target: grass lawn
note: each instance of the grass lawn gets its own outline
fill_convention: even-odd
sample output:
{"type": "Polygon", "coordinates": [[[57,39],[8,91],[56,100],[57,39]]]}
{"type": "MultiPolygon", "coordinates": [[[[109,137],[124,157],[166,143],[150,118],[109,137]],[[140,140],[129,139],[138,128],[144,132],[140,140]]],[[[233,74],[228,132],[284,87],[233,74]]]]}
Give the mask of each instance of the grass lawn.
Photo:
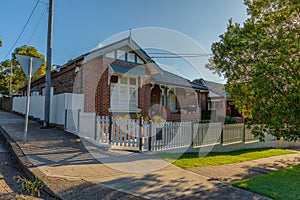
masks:
{"type": "Polygon", "coordinates": [[[300,165],[295,166],[284,169],[264,175],[244,180],[234,183],[233,185],[247,190],[267,196],[277,200],[285,200],[287,199],[300,200],[300,165]]]}
{"type": "Polygon", "coordinates": [[[235,151],[234,152],[216,153],[212,152],[207,154],[205,157],[199,157],[199,153],[185,153],[180,156],[180,154],[165,153],[157,154],[157,156],[182,168],[188,168],[204,166],[208,166],[224,164],[228,164],[241,162],[263,158],[282,155],[291,154],[296,153],[288,150],[269,148],[262,148],[260,149],[251,149],[235,151]]]}

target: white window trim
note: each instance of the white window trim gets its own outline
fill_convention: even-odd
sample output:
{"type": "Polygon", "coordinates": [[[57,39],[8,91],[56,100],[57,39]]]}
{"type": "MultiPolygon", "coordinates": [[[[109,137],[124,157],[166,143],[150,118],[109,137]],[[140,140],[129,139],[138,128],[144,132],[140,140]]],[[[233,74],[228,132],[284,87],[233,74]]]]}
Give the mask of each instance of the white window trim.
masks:
{"type": "Polygon", "coordinates": [[[210,110],[218,110],[222,109],[222,101],[220,100],[212,100],[208,103],[211,104],[209,106],[210,110]],[[220,107],[218,108],[216,108],[216,102],[218,102],[220,107]]]}
{"type": "Polygon", "coordinates": [[[126,51],[122,50],[117,49],[119,50],[115,51],[117,52],[116,59],[119,60],[126,61],[126,51]]]}
{"type": "Polygon", "coordinates": [[[134,76],[130,76],[126,75],[127,76],[118,76],[118,83],[111,83],[110,86],[110,106],[109,111],[129,111],[138,112],[142,110],[138,108],[138,100],[139,102],[138,95],[138,77],[134,76]],[[135,94],[136,98],[135,105],[132,106],[130,103],[130,96],[131,98],[130,91],[132,89],[137,93],[135,94]],[[127,96],[126,101],[128,103],[121,102],[125,100],[124,99],[122,96],[121,89],[124,93],[124,86],[126,89],[126,95],[124,96],[127,96]],[[127,84],[121,84],[121,79],[122,77],[127,78],[127,84]],[[136,83],[135,85],[131,85],[130,82],[130,78],[132,78],[136,79],[136,83]],[[116,94],[112,94],[112,87],[115,87],[115,93],[116,94]],[[114,95],[117,95],[118,100],[114,100],[111,98],[116,98],[116,96],[114,95]]]}
{"type": "Polygon", "coordinates": [[[170,92],[168,94],[168,105],[171,111],[172,110],[176,110],[176,95],[174,93],[170,92]]]}

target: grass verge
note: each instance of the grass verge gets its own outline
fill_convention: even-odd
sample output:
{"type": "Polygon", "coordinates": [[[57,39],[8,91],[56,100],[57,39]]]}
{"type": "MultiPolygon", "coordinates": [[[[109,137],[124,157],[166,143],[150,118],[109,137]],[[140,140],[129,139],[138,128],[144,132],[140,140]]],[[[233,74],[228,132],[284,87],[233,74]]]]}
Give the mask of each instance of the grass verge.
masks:
{"type": "Polygon", "coordinates": [[[264,175],[248,179],[243,180],[232,184],[235,186],[242,188],[274,199],[279,200],[292,199],[296,200],[300,200],[300,191],[299,187],[300,179],[300,165],[298,165],[264,175]]]}
{"type": "Polygon", "coordinates": [[[267,148],[262,148],[260,149],[252,149],[242,150],[230,152],[221,153],[213,152],[206,154],[201,153],[199,157],[199,153],[186,153],[182,154],[164,153],[157,154],[157,156],[182,168],[190,168],[195,167],[208,166],[224,164],[228,164],[242,162],[263,158],[296,153],[288,150],[281,149],[267,148]],[[201,156],[202,154],[205,156],[201,156]]]}

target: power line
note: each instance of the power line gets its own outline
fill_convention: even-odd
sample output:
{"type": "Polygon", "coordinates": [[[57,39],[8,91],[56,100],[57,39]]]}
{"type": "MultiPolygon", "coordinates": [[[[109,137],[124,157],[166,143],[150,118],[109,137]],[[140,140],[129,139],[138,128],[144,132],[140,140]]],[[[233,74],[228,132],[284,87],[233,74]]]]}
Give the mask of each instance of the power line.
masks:
{"type": "Polygon", "coordinates": [[[208,57],[213,55],[214,54],[200,53],[181,53],[181,54],[165,52],[150,52],[147,54],[151,55],[151,54],[155,55],[150,57],[155,58],[176,58],[193,57],[208,57]]]}
{"type": "Polygon", "coordinates": [[[213,54],[203,53],[178,53],[164,52],[146,52],[149,54],[155,54],[170,55],[203,55],[204,56],[211,55],[213,54]]]}
{"type": "Polygon", "coordinates": [[[34,29],[34,30],[27,43],[27,47],[28,45],[31,41],[31,40],[35,33],[44,15],[47,9],[47,8],[46,6],[36,26],[34,29]]]}
{"type": "Polygon", "coordinates": [[[212,55],[207,54],[205,55],[178,55],[174,56],[176,55],[172,56],[173,55],[169,56],[151,56],[151,58],[191,58],[204,57],[208,57],[212,55]]]}
{"type": "Polygon", "coordinates": [[[14,48],[18,41],[22,35],[29,22],[31,18],[39,3],[39,0],[37,0],[37,1],[31,13],[24,26],[22,30],[16,40],[11,48],[8,52],[6,56],[4,57],[3,61],[5,60],[14,48]]]}

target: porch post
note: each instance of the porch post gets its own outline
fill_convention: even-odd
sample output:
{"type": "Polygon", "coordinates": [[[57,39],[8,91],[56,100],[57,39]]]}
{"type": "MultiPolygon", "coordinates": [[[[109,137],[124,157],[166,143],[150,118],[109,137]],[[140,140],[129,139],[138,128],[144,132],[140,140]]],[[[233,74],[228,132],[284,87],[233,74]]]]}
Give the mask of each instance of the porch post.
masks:
{"type": "Polygon", "coordinates": [[[162,94],[162,106],[165,106],[165,88],[164,87],[160,85],[159,87],[160,87],[162,94]]]}
{"type": "Polygon", "coordinates": [[[199,90],[197,92],[197,101],[198,107],[201,107],[201,94],[199,90]]]}
{"type": "Polygon", "coordinates": [[[168,97],[170,89],[171,88],[166,87],[165,90],[166,88],[166,99],[165,97],[166,103],[165,101],[166,104],[164,105],[168,106],[168,98],[170,97],[168,97]]]}

